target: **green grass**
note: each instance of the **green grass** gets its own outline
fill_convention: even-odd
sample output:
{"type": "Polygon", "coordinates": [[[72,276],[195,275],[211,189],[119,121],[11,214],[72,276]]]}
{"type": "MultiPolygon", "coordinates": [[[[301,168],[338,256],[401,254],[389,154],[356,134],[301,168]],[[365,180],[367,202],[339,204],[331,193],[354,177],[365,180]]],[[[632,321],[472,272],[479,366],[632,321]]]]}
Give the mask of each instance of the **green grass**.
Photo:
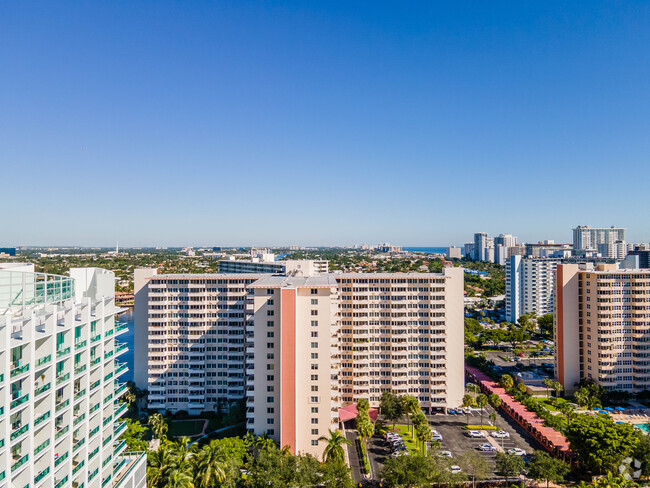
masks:
{"type": "Polygon", "coordinates": [[[179,437],[186,436],[188,437],[195,436],[201,433],[204,424],[204,420],[172,420],[169,425],[168,433],[169,437],[179,437]]]}
{"type": "Polygon", "coordinates": [[[411,435],[411,426],[404,424],[398,424],[392,431],[400,434],[403,439],[409,453],[413,452],[418,451],[417,443],[411,435]]]}

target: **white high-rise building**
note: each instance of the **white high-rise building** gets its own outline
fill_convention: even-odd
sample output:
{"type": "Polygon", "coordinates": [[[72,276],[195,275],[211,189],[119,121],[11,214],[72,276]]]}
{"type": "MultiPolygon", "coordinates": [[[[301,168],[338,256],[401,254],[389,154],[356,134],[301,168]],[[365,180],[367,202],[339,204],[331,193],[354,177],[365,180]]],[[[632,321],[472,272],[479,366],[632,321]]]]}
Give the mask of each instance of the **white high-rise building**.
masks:
{"type": "Polygon", "coordinates": [[[599,244],[613,244],[617,241],[625,241],[625,228],[617,228],[613,226],[609,228],[592,228],[588,226],[579,226],[573,230],[573,250],[576,255],[579,255],[591,252],[597,252],[599,244]]]}
{"type": "Polygon", "coordinates": [[[317,438],[338,427],[338,408],[365,397],[376,407],[384,390],[416,395],[425,409],[460,406],[464,390],[464,363],[463,268],[445,267],[442,273],[343,273],[308,276],[289,275],[213,274],[157,275],[154,270],[136,270],[136,355],[135,378],[141,388],[149,388],[149,408],[196,413],[246,397],[248,429],[257,434],[268,433],[273,439],[295,451],[321,455],[325,446],[317,438]]]}
{"type": "Polygon", "coordinates": [[[474,233],[473,261],[489,261],[488,249],[490,246],[490,239],[486,232],[474,233]]]}
{"type": "Polygon", "coordinates": [[[521,315],[535,313],[539,316],[553,312],[553,299],[554,271],[561,260],[557,259],[535,258],[525,258],[519,255],[512,255],[506,262],[506,296],[505,300],[506,320],[515,324],[521,315]]]}
{"type": "Polygon", "coordinates": [[[121,310],[114,303],[114,273],[99,268],[78,268],[70,270],[70,277],[35,273],[32,265],[0,266],[0,487],[33,487],[146,488],[146,453],[125,453],[126,443],[117,439],[126,429],[126,423],[118,420],[128,407],[119,399],[126,391],[126,385],[117,379],[127,368],[115,359],[126,350],[126,345],[115,338],[126,331],[126,325],[115,322],[115,314],[121,310]]]}

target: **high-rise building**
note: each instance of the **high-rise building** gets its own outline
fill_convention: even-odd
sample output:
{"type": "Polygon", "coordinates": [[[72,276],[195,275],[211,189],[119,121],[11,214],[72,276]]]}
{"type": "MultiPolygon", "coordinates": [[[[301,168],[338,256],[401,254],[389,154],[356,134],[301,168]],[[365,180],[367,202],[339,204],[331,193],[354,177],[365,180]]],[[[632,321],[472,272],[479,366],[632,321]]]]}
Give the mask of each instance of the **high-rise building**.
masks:
{"type": "Polygon", "coordinates": [[[136,382],[146,377],[150,409],[198,412],[245,397],[247,402],[247,429],[258,434],[268,433],[272,438],[296,452],[305,452],[320,456],[325,446],[317,439],[338,425],[338,408],[364,397],[377,406],[383,390],[414,394],[426,409],[461,405],[463,393],[463,269],[447,267],[440,273],[319,274],[314,276],[230,275],[156,275],[153,270],[136,270],[136,382]]]}
{"type": "Polygon", "coordinates": [[[506,293],[505,302],[506,320],[515,324],[521,315],[535,313],[539,316],[549,313],[553,313],[553,296],[554,272],[557,266],[561,261],[557,259],[535,258],[524,258],[518,255],[513,255],[506,261],[506,293]]]}
{"type": "Polygon", "coordinates": [[[513,247],[517,246],[517,237],[510,234],[501,234],[498,236],[494,237],[494,243],[495,247],[499,245],[507,247],[513,247]]]}
{"type": "Polygon", "coordinates": [[[573,229],[573,250],[576,255],[580,255],[591,252],[597,252],[599,244],[612,244],[618,241],[625,241],[625,229],[613,226],[609,228],[592,228],[588,226],[581,225],[573,229]]]}
{"type": "Polygon", "coordinates": [[[463,247],[463,255],[469,259],[473,259],[474,257],[474,243],[472,242],[468,242],[470,243],[465,243],[463,247]]]}
{"type": "Polygon", "coordinates": [[[646,269],[650,268],[650,249],[645,246],[635,246],[632,250],[628,251],[626,258],[626,263],[630,262],[630,266],[625,266],[627,267],[639,269],[646,269]]]}
{"type": "Polygon", "coordinates": [[[647,343],[650,336],[650,276],[649,270],[617,269],[616,264],[598,264],[595,270],[581,270],[577,264],[562,264],[557,267],[555,296],[554,331],[556,346],[556,376],[567,392],[575,391],[575,384],[584,379],[591,379],[608,389],[633,393],[650,389],[650,368],[647,343]]]}
{"type": "Polygon", "coordinates": [[[447,259],[461,259],[462,257],[461,248],[452,246],[448,247],[446,251],[446,255],[447,259]]]}
{"type": "Polygon", "coordinates": [[[490,238],[488,236],[486,232],[474,233],[473,261],[488,261],[488,251],[490,238]]]}
{"type": "Polygon", "coordinates": [[[319,274],[328,273],[329,262],[326,260],[295,260],[277,261],[243,260],[222,260],[218,262],[218,269],[219,273],[233,274],[234,273],[251,273],[258,274],[262,273],[283,274],[293,274],[305,276],[313,276],[319,274]]]}
{"type": "Polygon", "coordinates": [[[127,349],[116,338],[126,331],[126,325],[115,322],[115,314],[121,310],[114,303],[114,273],[96,268],[71,268],[69,277],[35,273],[33,265],[0,266],[0,398],[0,485],[10,487],[36,487],[141,488],[146,486],[146,453],[126,453],[126,443],[117,439],[127,428],[126,423],[118,421],[128,407],[120,399],[127,387],[117,379],[127,368],[115,359],[127,349]]]}

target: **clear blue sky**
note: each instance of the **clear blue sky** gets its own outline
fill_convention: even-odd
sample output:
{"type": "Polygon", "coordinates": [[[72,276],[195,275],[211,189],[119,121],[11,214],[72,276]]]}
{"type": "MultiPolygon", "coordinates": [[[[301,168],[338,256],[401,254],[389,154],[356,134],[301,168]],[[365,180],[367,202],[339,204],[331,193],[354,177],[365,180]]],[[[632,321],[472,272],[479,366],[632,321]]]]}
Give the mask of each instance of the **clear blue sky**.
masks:
{"type": "Polygon", "coordinates": [[[463,244],[477,231],[514,233],[527,242],[550,238],[569,242],[575,225],[627,226],[629,241],[649,241],[648,192],[650,172],[650,2],[518,1],[487,2],[301,1],[240,1],[4,2],[0,5],[0,161],[4,208],[0,216],[0,245],[112,245],[117,238],[124,245],[328,245],[389,242],[405,245],[463,244]]]}

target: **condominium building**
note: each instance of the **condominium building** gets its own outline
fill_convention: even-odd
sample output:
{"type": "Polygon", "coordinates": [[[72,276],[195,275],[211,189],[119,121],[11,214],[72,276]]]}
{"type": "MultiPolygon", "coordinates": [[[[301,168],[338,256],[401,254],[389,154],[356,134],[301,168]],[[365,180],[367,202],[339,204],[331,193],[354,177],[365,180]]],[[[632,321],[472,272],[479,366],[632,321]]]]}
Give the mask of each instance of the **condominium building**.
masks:
{"type": "Polygon", "coordinates": [[[267,433],[282,445],[287,445],[295,452],[305,452],[320,456],[325,445],[317,439],[338,425],[338,407],[366,397],[372,405],[378,405],[383,390],[416,395],[425,409],[459,406],[462,402],[464,378],[463,365],[463,269],[447,267],[440,273],[321,274],[316,276],[226,275],[156,275],[153,270],[136,270],[136,381],[141,377],[139,370],[145,367],[150,408],[164,410],[213,410],[219,402],[228,402],[245,396],[247,403],[247,428],[257,434],[267,433]],[[147,330],[142,343],[137,337],[140,330],[147,330]]]}
{"type": "Polygon", "coordinates": [[[553,312],[554,271],[561,260],[544,258],[527,258],[517,255],[513,255],[506,261],[506,293],[505,302],[506,320],[515,324],[521,315],[534,313],[539,316],[553,312]]]}
{"type": "Polygon", "coordinates": [[[590,252],[598,251],[598,244],[612,244],[618,241],[625,241],[625,229],[613,226],[609,228],[592,228],[588,226],[581,225],[573,229],[573,249],[575,254],[581,255],[590,252]]]}
{"type": "Polygon", "coordinates": [[[473,255],[472,257],[474,261],[491,261],[489,254],[489,249],[493,247],[493,240],[488,237],[487,233],[481,232],[474,234],[474,238],[473,255]]]}
{"type": "Polygon", "coordinates": [[[494,237],[494,243],[495,247],[499,245],[503,246],[507,248],[509,247],[513,247],[517,246],[517,237],[510,234],[499,234],[499,236],[494,237]]]}
{"type": "Polygon", "coordinates": [[[554,333],[556,342],[556,376],[567,392],[574,392],[576,383],[584,379],[591,379],[606,388],[619,391],[639,392],[650,388],[650,296],[650,271],[646,269],[617,269],[616,264],[598,264],[595,270],[583,270],[574,264],[562,264],[557,267],[556,276],[554,333]]]}
{"type": "Polygon", "coordinates": [[[218,262],[218,272],[230,274],[237,273],[251,273],[258,274],[262,273],[281,274],[292,274],[306,276],[312,276],[328,272],[328,266],[329,262],[325,260],[297,260],[275,261],[269,262],[253,260],[222,260],[218,262]]]}
{"type": "Polygon", "coordinates": [[[146,487],[146,453],[126,453],[126,443],[117,439],[127,428],[126,423],[118,421],[128,407],[119,400],[127,388],[118,379],[127,369],[115,359],[127,349],[116,338],[126,331],[126,325],[115,322],[115,314],[120,311],[114,304],[114,273],[97,268],[71,269],[69,277],[35,273],[33,265],[0,266],[0,487],[39,487],[138,488],[146,487]]]}
{"type": "Polygon", "coordinates": [[[462,248],[458,247],[451,246],[446,249],[446,258],[449,259],[461,259],[462,257],[462,248]]]}

